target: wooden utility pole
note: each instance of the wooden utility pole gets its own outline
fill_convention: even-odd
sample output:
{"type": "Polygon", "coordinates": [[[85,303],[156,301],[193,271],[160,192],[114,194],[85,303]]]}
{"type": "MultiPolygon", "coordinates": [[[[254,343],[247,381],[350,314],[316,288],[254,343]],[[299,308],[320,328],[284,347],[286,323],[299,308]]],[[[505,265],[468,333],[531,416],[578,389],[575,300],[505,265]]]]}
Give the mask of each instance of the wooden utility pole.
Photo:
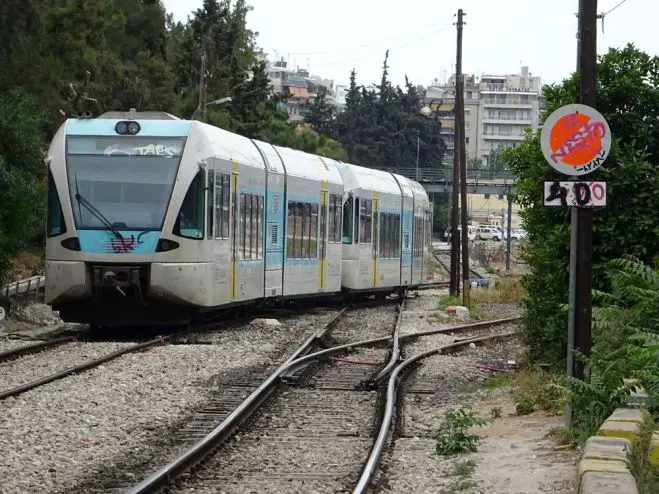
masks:
{"type": "Polygon", "coordinates": [[[460,142],[464,140],[461,134],[460,117],[461,113],[459,108],[460,104],[459,96],[461,89],[462,41],[462,9],[458,9],[457,36],[456,70],[455,79],[454,118],[454,140],[453,163],[452,203],[451,218],[451,247],[450,292],[451,296],[457,297],[459,294],[459,277],[460,241],[458,227],[459,190],[460,178],[460,142]]]}
{"type": "Polygon", "coordinates": [[[460,138],[456,150],[459,154],[460,171],[461,179],[460,195],[461,201],[461,235],[463,306],[470,307],[469,256],[468,225],[468,217],[466,151],[465,126],[464,87],[464,78],[462,72],[462,33],[464,24],[463,19],[464,13],[462,9],[458,10],[457,30],[458,34],[456,74],[458,82],[458,90],[456,94],[456,100],[459,104],[456,114],[459,118],[458,123],[455,127],[459,127],[459,134],[460,138]]]}
{"type": "MultiPolygon", "coordinates": [[[[574,289],[574,321],[575,347],[578,352],[585,355],[590,355],[591,340],[592,310],[591,290],[592,286],[592,230],[593,208],[577,207],[576,232],[577,245],[576,252],[576,285],[574,289]]],[[[596,66],[597,58],[596,45],[597,13],[597,0],[579,0],[579,68],[580,86],[578,102],[596,109],[596,66]]],[[[584,379],[584,364],[580,361],[574,361],[575,378],[584,379]]]]}

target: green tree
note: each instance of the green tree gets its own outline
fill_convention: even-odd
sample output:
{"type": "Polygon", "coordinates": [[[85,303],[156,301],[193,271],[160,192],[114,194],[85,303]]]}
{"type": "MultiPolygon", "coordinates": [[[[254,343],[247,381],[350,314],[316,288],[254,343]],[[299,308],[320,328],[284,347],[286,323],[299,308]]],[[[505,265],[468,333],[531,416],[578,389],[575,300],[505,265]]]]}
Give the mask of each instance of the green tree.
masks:
{"type": "Polygon", "coordinates": [[[309,114],[305,119],[316,132],[328,136],[336,136],[336,106],[328,99],[328,91],[326,87],[322,86],[317,86],[317,95],[314,101],[309,108],[309,114]]]}
{"type": "MultiPolygon", "coordinates": [[[[594,211],[593,234],[593,289],[607,291],[610,282],[601,272],[608,261],[627,254],[649,263],[659,252],[659,170],[655,163],[659,162],[659,129],[654,124],[659,118],[659,58],[650,56],[629,45],[623,49],[613,49],[598,59],[597,108],[608,120],[614,139],[612,154],[600,169],[588,176],[589,180],[607,181],[607,206],[594,211]]],[[[543,204],[543,182],[564,179],[545,162],[540,147],[539,132],[529,134],[519,147],[504,152],[504,158],[517,175],[517,199],[523,208],[522,215],[524,227],[529,234],[530,245],[523,252],[530,269],[523,282],[527,295],[523,302],[525,318],[525,337],[533,360],[559,361],[566,356],[567,314],[562,308],[567,302],[569,270],[570,214],[567,208],[546,208],[543,204]]],[[[546,88],[545,94],[549,113],[559,107],[576,101],[577,79],[574,75],[561,84],[546,88]]]]}
{"type": "Polygon", "coordinates": [[[394,87],[388,79],[388,50],[383,65],[382,79],[376,89],[367,90],[364,86],[357,86],[355,70],[351,73],[349,90],[346,95],[346,110],[338,115],[336,124],[338,137],[348,154],[350,162],[360,165],[378,168],[411,168],[416,166],[417,147],[419,145],[419,163],[421,168],[437,166],[441,163],[446,147],[440,136],[441,124],[439,119],[429,118],[419,113],[423,101],[415,86],[406,79],[405,88],[394,87]]]}
{"type": "Polygon", "coordinates": [[[44,234],[45,198],[43,154],[44,144],[40,128],[42,116],[36,105],[23,91],[15,90],[0,97],[0,132],[3,138],[0,142],[0,283],[6,281],[14,256],[21,250],[42,243],[44,234]]]}

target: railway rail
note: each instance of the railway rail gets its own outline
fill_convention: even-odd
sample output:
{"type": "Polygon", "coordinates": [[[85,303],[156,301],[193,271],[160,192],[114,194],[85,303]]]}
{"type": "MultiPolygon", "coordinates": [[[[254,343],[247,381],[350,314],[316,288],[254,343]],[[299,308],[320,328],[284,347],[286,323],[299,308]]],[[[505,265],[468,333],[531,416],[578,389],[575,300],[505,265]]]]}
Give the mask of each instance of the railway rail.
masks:
{"type": "Polygon", "coordinates": [[[0,400],[17,395],[76,373],[80,373],[94,368],[128,353],[135,352],[151,348],[165,343],[175,336],[172,334],[159,337],[151,340],[126,347],[72,367],[67,368],[52,374],[0,392],[0,400]]]}
{"type": "MultiPolygon", "coordinates": [[[[345,315],[346,309],[342,310],[325,326],[317,331],[241,402],[223,420],[175,459],[126,492],[136,494],[156,492],[162,488],[170,486],[185,475],[186,481],[190,479],[189,470],[211,460],[213,453],[241,428],[275,391],[284,389],[294,400],[293,405],[276,408],[272,415],[287,417],[289,413],[307,413],[312,421],[310,410],[318,410],[299,388],[280,386],[285,383],[296,384],[303,387],[311,383],[316,393],[315,400],[322,398],[322,394],[338,392],[362,393],[378,389],[385,380],[397,382],[407,359],[400,363],[400,344],[423,336],[445,333],[453,334],[478,331],[495,326],[519,321],[519,317],[508,318],[450,327],[399,336],[399,329],[404,299],[398,309],[398,316],[392,334],[367,340],[341,344],[311,352],[314,345],[326,340],[330,329],[345,315]],[[390,358],[379,361],[359,361],[334,358],[337,354],[352,350],[381,346],[390,344],[390,358]],[[349,372],[340,372],[338,367],[327,363],[339,362],[355,364],[349,372]],[[317,368],[319,361],[325,363],[325,371],[315,375],[309,369],[317,368]]],[[[365,432],[363,422],[354,425],[354,431],[336,430],[336,423],[332,421],[330,435],[334,437],[350,435],[358,441],[364,437],[368,439],[364,455],[354,464],[358,464],[371,451],[380,451],[375,459],[369,459],[366,467],[370,472],[367,477],[368,483],[377,464],[383,445],[377,447],[384,429],[389,430],[393,411],[389,410],[390,392],[388,386],[384,414],[378,415],[378,407],[372,402],[371,418],[375,420],[375,428],[365,432]],[[377,435],[376,444],[367,438],[377,435]]],[[[324,469],[320,472],[297,473],[291,479],[291,472],[268,472],[260,481],[267,482],[278,480],[328,480],[336,476],[324,469]]],[[[512,333],[476,337],[471,337],[434,351],[435,353],[453,351],[494,338],[511,337],[512,333]]],[[[338,403],[329,407],[329,415],[335,415],[344,409],[353,410],[357,403],[338,403]]],[[[214,464],[214,474],[200,477],[202,481],[220,481],[225,484],[229,479],[217,476],[221,468],[214,464]]],[[[312,447],[318,448],[318,440],[324,436],[318,429],[318,424],[313,423],[310,431],[318,436],[312,447]]],[[[361,482],[360,471],[353,471],[347,477],[353,477],[353,484],[361,482]]],[[[341,420],[346,423],[357,422],[355,417],[349,416],[341,420]]],[[[280,434],[276,431],[262,432],[267,437],[280,434]]],[[[264,427],[263,420],[256,418],[256,427],[264,427]]],[[[309,429],[307,421],[301,430],[309,429]]],[[[339,398],[331,395],[330,402],[339,398]]],[[[341,478],[345,477],[347,473],[342,471],[341,478]]],[[[262,464],[253,468],[263,468],[262,464]]],[[[364,440],[359,444],[364,447],[364,440]]]]}

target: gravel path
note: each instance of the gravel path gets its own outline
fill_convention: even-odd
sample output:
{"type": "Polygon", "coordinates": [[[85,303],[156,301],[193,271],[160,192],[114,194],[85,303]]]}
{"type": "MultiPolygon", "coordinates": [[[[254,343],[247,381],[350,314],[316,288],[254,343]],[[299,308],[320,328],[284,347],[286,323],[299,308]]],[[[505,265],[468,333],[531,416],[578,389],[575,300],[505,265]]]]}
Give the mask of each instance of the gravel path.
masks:
{"type": "Polygon", "coordinates": [[[0,403],[0,451],[12,451],[0,456],[0,493],[93,492],[111,488],[113,482],[139,481],[139,477],[170,460],[181,446],[171,439],[183,423],[207,400],[211,390],[208,383],[213,377],[228,374],[246,367],[271,365],[287,355],[307,336],[330,318],[333,312],[317,316],[300,316],[283,321],[283,326],[262,328],[247,325],[212,334],[213,345],[170,345],[135,354],[127,354],[96,369],[49,384],[0,403]],[[128,468],[123,477],[118,479],[116,469],[123,471],[127,465],[136,468],[136,473],[128,468]],[[105,476],[113,477],[104,483],[105,476]]]}
{"type": "MultiPolygon", "coordinates": [[[[473,487],[463,491],[473,494],[535,494],[539,492],[569,493],[574,466],[568,455],[557,453],[553,456],[548,440],[543,438],[556,421],[555,419],[541,421],[509,416],[515,410],[510,393],[499,390],[503,394],[497,400],[484,402],[479,394],[465,395],[465,390],[488,377],[491,373],[472,366],[482,364],[499,367],[510,360],[521,361],[524,349],[520,343],[513,339],[477,347],[455,355],[439,355],[424,360],[422,366],[408,381],[403,399],[404,407],[402,423],[396,440],[383,458],[378,475],[380,493],[414,492],[419,493],[460,492],[454,472],[456,463],[472,458],[477,466],[474,475],[468,479],[474,482],[473,487]],[[434,434],[445,411],[461,407],[470,404],[479,416],[486,418],[493,407],[503,408],[504,418],[494,421],[489,432],[477,430],[486,439],[479,445],[479,454],[444,459],[436,455],[434,434]]],[[[429,326],[440,327],[448,324],[428,322],[428,314],[436,308],[437,295],[423,293],[414,303],[417,317],[404,318],[402,331],[409,332],[425,330],[429,326]]],[[[422,338],[404,346],[408,357],[425,350],[452,342],[454,338],[444,334],[422,338]]],[[[514,326],[498,326],[497,331],[510,331],[514,326]]],[[[492,311],[500,313],[500,306],[492,311]]]]}
{"type": "Polygon", "coordinates": [[[111,343],[98,343],[72,342],[34,354],[24,356],[12,361],[0,363],[0,390],[5,390],[51,375],[68,368],[96,359],[105,355],[134,344],[117,342],[111,343]]]}

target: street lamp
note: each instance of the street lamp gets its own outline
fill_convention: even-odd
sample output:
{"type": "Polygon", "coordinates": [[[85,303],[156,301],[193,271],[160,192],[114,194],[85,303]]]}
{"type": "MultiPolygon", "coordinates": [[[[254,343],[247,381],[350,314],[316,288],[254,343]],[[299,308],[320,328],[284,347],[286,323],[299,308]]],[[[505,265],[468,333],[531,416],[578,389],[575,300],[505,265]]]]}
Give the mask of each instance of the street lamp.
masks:
{"type": "MultiPolygon", "coordinates": [[[[224,97],[216,100],[211,101],[203,105],[201,104],[199,105],[191,117],[190,120],[194,120],[194,119],[197,114],[202,108],[202,105],[204,109],[209,106],[215,105],[219,105],[233,101],[232,100],[232,99],[229,95],[228,97],[224,97]]],[[[202,116],[202,121],[204,120],[202,116]]]]}

